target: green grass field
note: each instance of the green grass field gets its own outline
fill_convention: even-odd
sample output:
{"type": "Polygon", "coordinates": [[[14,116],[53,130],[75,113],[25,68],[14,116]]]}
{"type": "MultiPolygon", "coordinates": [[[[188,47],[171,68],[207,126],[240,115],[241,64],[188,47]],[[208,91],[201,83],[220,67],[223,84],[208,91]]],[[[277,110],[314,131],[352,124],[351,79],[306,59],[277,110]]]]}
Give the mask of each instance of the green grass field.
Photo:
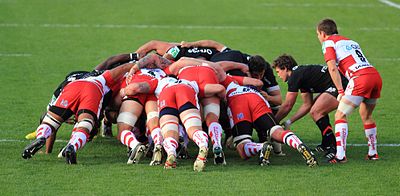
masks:
{"type": "MultiPolygon", "coordinates": [[[[89,70],[110,56],[133,51],[146,42],[153,39],[168,41],[214,39],[230,47],[252,54],[262,54],[269,62],[282,53],[290,53],[301,64],[323,63],[321,47],[316,37],[315,25],[323,17],[332,17],[337,21],[340,33],[359,42],[366,56],[381,73],[384,84],[381,98],[375,112],[378,128],[378,144],[399,144],[399,132],[397,125],[400,95],[398,85],[400,57],[400,9],[389,6],[376,0],[303,1],[231,0],[212,1],[208,0],[185,1],[181,0],[159,1],[55,0],[0,0],[0,165],[0,195],[152,195],[271,195],[400,195],[399,181],[400,177],[400,146],[379,146],[381,160],[374,162],[364,161],[367,146],[348,146],[348,164],[330,165],[321,162],[318,168],[308,168],[299,154],[285,147],[287,157],[273,157],[271,166],[259,167],[255,158],[243,162],[234,151],[226,151],[228,165],[222,167],[213,165],[211,159],[204,173],[192,172],[193,159],[180,161],[176,170],[166,171],[161,167],[148,167],[149,159],[138,165],[126,165],[126,148],[114,138],[98,138],[78,152],[78,165],[66,165],[63,159],[57,159],[57,152],[50,155],[38,154],[30,160],[21,159],[22,149],[29,143],[23,136],[36,129],[39,117],[45,108],[54,89],[67,73],[74,70],[89,70]]],[[[320,133],[309,116],[294,124],[293,128],[303,141],[314,147],[320,140],[320,133]]],[[[348,144],[366,144],[361,121],[356,111],[350,118],[348,144]]],[[[62,125],[57,138],[63,141],[55,143],[56,151],[63,146],[69,138],[72,125],[62,125]]],[[[286,91],[286,85],[279,80],[282,91],[286,91]]],[[[400,5],[400,0],[391,1],[400,5]]]]}

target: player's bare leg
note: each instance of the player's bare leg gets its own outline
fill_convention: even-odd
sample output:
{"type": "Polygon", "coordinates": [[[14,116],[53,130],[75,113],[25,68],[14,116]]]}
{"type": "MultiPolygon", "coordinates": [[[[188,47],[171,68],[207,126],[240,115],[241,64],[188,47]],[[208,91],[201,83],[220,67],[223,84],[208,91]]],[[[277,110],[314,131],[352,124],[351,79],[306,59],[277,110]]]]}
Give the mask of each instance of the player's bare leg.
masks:
{"type": "Polygon", "coordinates": [[[160,123],[162,135],[164,139],[163,144],[164,150],[166,151],[167,155],[166,161],[164,165],[165,170],[166,169],[171,169],[176,168],[176,164],[177,164],[176,160],[177,154],[176,150],[178,147],[179,136],[178,127],[179,118],[173,115],[162,115],[160,118],[160,123]]]}
{"type": "Polygon", "coordinates": [[[199,152],[197,157],[194,163],[194,170],[199,172],[204,170],[206,162],[207,162],[208,148],[208,137],[206,133],[202,130],[202,126],[200,114],[199,110],[195,109],[189,109],[184,111],[180,113],[180,118],[184,125],[188,135],[190,139],[194,141],[195,143],[199,148],[199,152]]]}
{"type": "Polygon", "coordinates": [[[25,160],[30,158],[39,150],[45,145],[46,141],[46,139],[50,137],[52,133],[57,131],[61,124],[62,124],[63,120],[61,117],[56,114],[52,112],[48,111],[42,122],[38,127],[36,131],[37,132],[36,137],[36,139],[29,145],[25,147],[23,151],[22,156],[25,160]]]}
{"type": "Polygon", "coordinates": [[[139,142],[131,130],[132,130],[144,107],[139,103],[135,101],[131,100],[126,100],[121,104],[120,113],[117,119],[118,137],[122,144],[123,144],[130,148],[129,155],[127,163],[128,164],[138,163],[143,156],[144,156],[146,147],[139,142]]]}
{"type": "Polygon", "coordinates": [[[310,115],[320,130],[322,138],[321,144],[317,146],[316,150],[320,152],[325,152],[325,157],[329,160],[335,156],[336,152],[336,142],[335,137],[329,118],[329,113],[337,108],[339,102],[337,101],[335,97],[327,93],[323,93],[318,96],[313,105],[310,111],[310,115]]]}
{"type": "Polygon", "coordinates": [[[273,127],[272,126],[270,133],[272,138],[277,141],[283,143],[287,144],[290,147],[298,151],[303,157],[306,161],[306,163],[309,167],[313,167],[317,165],[318,163],[313,153],[293,132],[287,130],[283,130],[282,126],[277,125],[273,127]]]}
{"type": "Polygon", "coordinates": [[[205,118],[205,121],[208,127],[208,131],[211,141],[213,145],[214,163],[215,164],[220,164],[225,165],[226,163],[224,154],[222,146],[222,126],[218,123],[220,111],[220,100],[219,98],[214,96],[215,97],[202,98],[201,102],[203,106],[203,110],[205,118]]]}
{"type": "Polygon", "coordinates": [[[154,144],[152,159],[150,163],[150,165],[160,165],[162,161],[162,147],[163,139],[159,123],[159,115],[156,101],[147,101],[145,105],[145,108],[147,116],[147,126],[154,144]]]}
{"type": "Polygon", "coordinates": [[[360,103],[359,113],[363,123],[364,124],[365,134],[368,141],[368,146],[369,148],[368,153],[366,157],[367,160],[378,160],[379,158],[377,150],[377,130],[375,121],[372,117],[372,114],[374,109],[376,105],[376,100],[369,104],[365,102],[360,103]]]}
{"type": "Polygon", "coordinates": [[[95,125],[95,121],[93,116],[91,114],[87,113],[80,113],[78,117],[77,121],[72,132],[71,137],[66,147],[64,152],[64,156],[66,159],[67,164],[77,164],[77,153],[76,155],[77,150],[83,148],[83,147],[86,143],[88,141],[90,132],[92,131],[95,125]]]}

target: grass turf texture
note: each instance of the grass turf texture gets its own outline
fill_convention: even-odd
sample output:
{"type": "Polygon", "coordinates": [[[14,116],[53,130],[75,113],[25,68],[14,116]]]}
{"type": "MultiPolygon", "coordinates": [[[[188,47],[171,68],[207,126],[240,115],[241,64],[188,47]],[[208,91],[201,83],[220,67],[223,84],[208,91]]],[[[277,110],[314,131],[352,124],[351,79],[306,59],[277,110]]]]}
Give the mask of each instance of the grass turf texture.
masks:
{"type": "MultiPolygon", "coordinates": [[[[286,1],[173,1],[62,1],[46,1],[0,0],[0,92],[0,139],[22,140],[25,135],[36,128],[38,119],[47,104],[53,90],[68,72],[76,70],[89,70],[110,56],[135,50],[141,45],[151,39],[170,41],[209,39],[217,40],[233,48],[252,54],[262,54],[269,62],[284,52],[293,55],[300,64],[323,63],[322,53],[315,32],[315,24],[324,17],[332,17],[337,21],[340,33],[358,41],[370,62],[375,65],[382,75],[384,85],[381,99],[374,115],[378,123],[378,143],[398,143],[398,130],[396,126],[399,94],[397,78],[400,73],[398,47],[400,21],[399,16],[400,10],[375,1],[286,1]]],[[[211,158],[204,173],[192,172],[193,160],[180,161],[176,170],[166,172],[160,167],[150,167],[147,160],[138,165],[126,165],[126,149],[116,140],[99,138],[78,152],[78,166],[69,166],[56,158],[56,153],[49,155],[38,154],[31,160],[23,160],[20,156],[22,149],[30,142],[0,142],[0,188],[2,195],[33,194],[37,195],[50,194],[171,194],[242,194],[341,195],[345,194],[392,195],[400,192],[398,185],[400,156],[399,147],[378,147],[382,160],[373,163],[363,160],[368,147],[349,147],[347,164],[335,166],[321,163],[319,168],[307,168],[299,154],[286,148],[287,157],[273,157],[271,167],[258,167],[256,159],[241,161],[235,152],[226,150],[228,166],[221,167],[213,166],[211,158]]],[[[304,142],[314,144],[320,142],[320,134],[310,117],[305,117],[292,127],[304,142]]],[[[360,120],[356,111],[350,118],[348,143],[366,143],[360,120]]],[[[57,138],[64,140],[69,139],[71,125],[62,125],[57,138]]],[[[278,80],[284,94],[287,85],[278,80]]],[[[65,144],[56,143],[55,152],[65,144]]],[[[195,155],[196,151],[193,147],[190,155],[195,155]]]]}

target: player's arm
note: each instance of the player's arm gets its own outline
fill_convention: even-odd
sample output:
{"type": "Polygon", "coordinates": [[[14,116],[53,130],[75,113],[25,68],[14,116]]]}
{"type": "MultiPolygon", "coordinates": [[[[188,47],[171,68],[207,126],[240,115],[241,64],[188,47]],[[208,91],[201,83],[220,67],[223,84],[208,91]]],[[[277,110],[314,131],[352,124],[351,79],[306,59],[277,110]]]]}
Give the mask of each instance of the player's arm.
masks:
{"type": "Polygon", "coordinates": [[[250,76],[249,68],[246,64],[230,61],[219,61],[221,62],[217,62],[223,69],[226,72],[230,70],[237,69],[238,69],[243,72],[247,74],[247,76],[250,76]]]}
{"type": "Polygon", "coordinates": [[[125,88],[121,89],[120,93],[121,97],[128,96],[130,96],[143,93],[150,93],[150,88],[151,88],[149,83],[147,82],[140,82],[138,83],[132,83],[126,86],[125,88]]]}
{"type": "MultiPolygon", "coordinates": [[[[107,72],[109,72],[109,74],[110,78],[114,81],[118,81],[122,79],[125,74],[132,68],[134,64],[132,63],[126,63],[122,65],[105,72],[103,75],[107,72]]],[[[107,76],[106,80],[109,79],[107,76]]]]}
{"type": "Polygon", "coordinates": [[[196,65],[205,65],[211,67],[215,72],[219,81],[220,82],[224,81],[226,77],[226,73],[225,72],[219,64],[212,62],[200,59],[190,58],[186,57],[182,57],[177,61],[172,64],[168,67],[170,72],[175,75],[179,74],[179,70],[187,66],[196,65]]]}
{"type": "Polygon", "coordinates": [[[178,44],[155,40],[151,40],[140,47],[136,50],[136,52],[140,58],[144,57],[147,54],[152,51],[156,51],[158,54],[163,55],[167,52],[168,49],[178,44]]]}
{"type": "Polygon", "coordinates": [[[262,96],[270,103],[276,105],[281,105],[282,103],[282,98],[280,89],[275,90],[271,91],[268,93],[264,91],[261,91],[262,96]]]}
{"type": "Polygon", "coordinates": [[[288,115],[288,114],[292,109],[295,103],[297,98],[298,92],[287,92],[285,101],[284,102],[279,109],[275,116],[276,120],[279,122],[288,115]]]}
{"type": "Polygon", "coordinates": [[[147,68],[152,69],[158,68],[163,69],[171,65],[172,63],[172,62],[165,58],[159,55],[152,53],[151,53],[142,58],[138,61],[135,64],[130,71],[130,75],[143,68],[147,68]]]}
{"type": "Polygon", "coordinates": [[[108,70],[119,65],[121,65],[130,61],[134,60],[138,60],[137,55],[136,53],[131,53],[127,54],[121,54],[110,57],[106,60],[95,67],[94,69],[99,71],[104,70],[108,70]]]}
{"type": "Polygon", "coordinates": [[[219,97],[220,99],[224,99],[226,94],[226,90],[225,87],[220,84],[207,84],[204,93],[206,98],[207,97],[211,97],[215,95],[219,97]]]}
{"type": "Polygon", "coordinates": [[[243,85],[251,85],[257,87],[259,89],[263,86],[263,82],[260,80],[255,78],[247,77],[243,77],[243,85]]]}
{"type": "Polygon", "coordinates": [[[328,62],[327,60],[328,69],[333,82],[337,89],[339,93],[338,99],[339,99],[340,102],[340,98],[339,96],[342,96],[344,92],[343,88],[342,83],[341,77],[338,69],[336,65],[336,60],[329,60],[328,62]]]}
{"type": "Polygon", "coordinates": [[[291,124],[298,120],[307,114],[310,110],[313,104],[312,95],[311,93],[305,92],[306,93],[301,93],[301,97],[303,102],[302,104],[293,116],[289,119],[291,123],[289,124],[291,124]]]}
{"type": "Polygon", "coordinates": [[[221,51],[227,48],[224,44],[217,42],[213,40],[201,40],[193,42],[188,42],[182,41],[181,44],[182,47],[205,47],[214,48],[219,51],[221,51]]]}

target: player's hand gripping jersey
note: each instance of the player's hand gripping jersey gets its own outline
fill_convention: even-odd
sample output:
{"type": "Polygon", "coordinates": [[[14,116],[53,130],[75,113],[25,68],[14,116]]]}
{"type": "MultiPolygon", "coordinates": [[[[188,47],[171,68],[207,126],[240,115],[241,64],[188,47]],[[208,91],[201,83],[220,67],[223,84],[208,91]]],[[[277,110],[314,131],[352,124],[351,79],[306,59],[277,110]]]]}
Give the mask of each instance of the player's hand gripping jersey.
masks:
{"type": "Polygon", "coordinates": [[[156,100],[158,99],[154,96],[154,92],[157,87],[157,81],[161,79],[166,76],[165,72],[163,70],[159,69],[149,69],[143,68],[145,69],[141,69],[133,75],[131,80],[129,84],[142,82],[146,82],[150,85],[150,89],[149,93],[145,94],[140,94],[124,97],[124,99],[132,99],[137,100],[140,104],[144,105],[148,100],[156,100]]]}
{"type": "Polygon", "coordinates": [[[233,77],[227,76],[227,79],[223,83],[227,90],[227,95],[226,95],[228,103],[229,113],[231,121],[231,126],[238,123],[242,121],[246,121],[253,122],[257,119],[264,114],[269,113],[273,113],[268,103],[258,91],[250,87],[240,85],[235,82],[241,82],[236,80],[233,77]]]}

